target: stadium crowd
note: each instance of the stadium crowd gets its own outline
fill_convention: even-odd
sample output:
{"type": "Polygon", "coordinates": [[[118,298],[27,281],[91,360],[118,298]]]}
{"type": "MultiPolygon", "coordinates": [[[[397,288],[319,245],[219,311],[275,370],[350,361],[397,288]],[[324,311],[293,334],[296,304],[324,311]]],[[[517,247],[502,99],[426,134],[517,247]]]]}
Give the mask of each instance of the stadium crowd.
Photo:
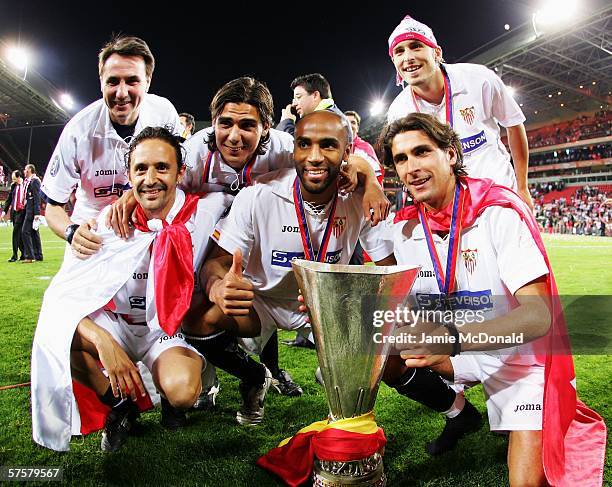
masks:
{"type": "Polygon", "coordinates": [[[612,157],[612,146],[609,142],[605,144],[599,144],[578,148],[571,148],[540,153],[530,154],[530,158],[529,163],[531,167],[552,164],[592,160],[602,160],[612,157]]]}
{"type": "Polygon", "coordinates": [[[608,110],[602,110],[591,116],[583,115],[572,120],[531,130],[527,134],[530,148],[536,148],[574,142],[587,139],[608,136],[612,133],[612,111],[608,110]]]}
{"type": "Polygon", "coordinates": [[[533,185],[531,190],[535,205],[534,209],[536,218],[546,232],[553,233],[579,235],[612,236],[612,205],[608,202],[612,192],[603,191],[596,187],[586,186],[577,190],[569,199],[563,196],[548,203],[543,202],[545,195],[551,191],[559,191],[565,188],[563,181],[553,183],[533,185]]]}

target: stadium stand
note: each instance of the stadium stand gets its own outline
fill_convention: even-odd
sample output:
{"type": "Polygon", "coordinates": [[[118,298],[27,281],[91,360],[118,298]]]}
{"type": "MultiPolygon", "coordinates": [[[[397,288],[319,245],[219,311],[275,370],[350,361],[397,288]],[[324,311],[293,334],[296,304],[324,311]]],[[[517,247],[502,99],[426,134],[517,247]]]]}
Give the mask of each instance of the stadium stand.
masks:
{"type": "Polygon", "coordinates": [[[547,192],[549,187],[533,186],[531,190],[535,203],[535,215],[543,230],[550,233],[581,235],[612,236],[612,204],[610,200],[612,193],[612,184],[603,184],[605,185],[591,186],[587,185],[581,188],[571,187],[558,190],[553,189],[547,192]]]}

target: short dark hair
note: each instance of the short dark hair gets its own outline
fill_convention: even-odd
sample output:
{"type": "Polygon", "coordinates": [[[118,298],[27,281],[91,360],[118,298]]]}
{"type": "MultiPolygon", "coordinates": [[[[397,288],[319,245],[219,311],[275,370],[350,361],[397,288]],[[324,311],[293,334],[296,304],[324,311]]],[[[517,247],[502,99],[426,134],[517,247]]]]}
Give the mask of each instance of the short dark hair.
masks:
{"type": "Polygon", "coordinates": [[[33,175],[37,174],[36,171],[36,167],[32,164],[27,164],[25,167],[25,169],[29,169],[33,175]]]}
{"type": "Polygon", "coordinates": [[[361,118],[359,114],[355,111],[349,110],[350,111],[346,111],[343,113],[347,116],[351,116],[355,118],[359,126],[361,123],[361,118]]]}
{"type": "MultiPolygon", "coordinates": [[[[270,128],[273,123],[274,108],[272,95],[264,82],[259,81],[254,78],[245,76],[232,80],[221,87],[214,96],[210,106],[210,110],[213,122],[213,130],[206,141],[211,152],[217,150],[215,138],[214,126],[214,122],[221,113],[227,103],[245,103],[255,107],[264,127],[270,128]]],[[[263,155],[266,151],[270,136],[269,130],[264,136],[262,136],[256,151],[257,155],[263,155]]]]}
{"type": "Polygon", "coordinates": [[[413,113],[405,117],[397,120],[386,126],[380,136],[377,144],[382,156],[383,163],[388,166],[393,167],[394,163],[392,151],[393,140],[398,134],[411,131],[422,131],[426,135],[441,149],[445,150],[451,148],[456,152],[457,161],[453,167],[453,171],[456,176],[467,176],[467,172],[464,164],[461,141],[457,133],[448,125],[439,121],[431,115],[422,113],[413,113]]]}
{"type": "Polygon", "coordinates": [[[125,155],[125,165],[129,173],[131,155],[137,146],[144,141],[157,139],[167,143],[174,149],[176,156],[178,170],[180,171],[184,164],[185,154],[185,150],[181,143],[183,138],[173,133],[173,127],[146,127],[131,140],[129,147],[125,155]]]}
{"type": "Polygon", "coordinates": [[[112,37],[102,48],[99,53],[99,76],[101,77],[106,60],[113,54],[118,54],[124,56],[139,56],[143,58],[145,65],[145,71],[147,78],[151,79],[155,65],[155,61],[154,57],[145,41],[137,37],[118,34],[112,37]]]}
{"type": "Polygon", "coordinates": [[[292,82],[290,86],[292,90],[299,86],[303,86],[304,90],[311,94],[318,90],[322,99],[332,98],[330,84],[321,73],[314,73],[296,77],[292,82]]]}
{"type": "Polygon", "coordinates": [[[186,118],[188,125],[189,123],[192,127],[191,130],[191,133],[193,133],[195,129],[195,119],[193,115],[189,113],[185,112],[179,114],[179,117],[183,117],[186,118]]]}

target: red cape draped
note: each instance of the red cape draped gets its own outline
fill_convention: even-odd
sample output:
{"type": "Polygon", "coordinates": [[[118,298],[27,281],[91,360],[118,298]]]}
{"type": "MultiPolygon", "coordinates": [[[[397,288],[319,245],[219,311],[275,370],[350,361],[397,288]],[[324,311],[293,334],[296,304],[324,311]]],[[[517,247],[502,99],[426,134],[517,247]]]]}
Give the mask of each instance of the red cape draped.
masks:
{"type": "MultiPolygon", "coordinates": [[[[529,230],[548,267],[547,285],[552,303],[552,322],[546,341],[545,383],[542,434],[543,450],[543,464],[547,480],[552,486],[602,486],[606,443],[606,427],[601,417],[577,399],[573,361],[566,323],[552,269],[535,218],[527,205],[509,188],[495,184],[492,180],[463,177],[459,179],[466,189],[463,217],[463,228],[468,228],[485,209],[492,206],[510,208],[517,212],[529,230]]],[[[448,230],[450,221],[450,206],[438,212],[428,211],[428,219],[432,230],[448,230]]],[[[404,208],[397,213],[394,222],[418,218],[417,205],[404,208]]]]}

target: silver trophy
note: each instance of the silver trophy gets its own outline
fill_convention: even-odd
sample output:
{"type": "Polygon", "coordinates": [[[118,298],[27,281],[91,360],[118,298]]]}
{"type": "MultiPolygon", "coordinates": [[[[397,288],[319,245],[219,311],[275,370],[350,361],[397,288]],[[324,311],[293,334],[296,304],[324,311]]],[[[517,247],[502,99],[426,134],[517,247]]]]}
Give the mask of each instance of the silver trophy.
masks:
{"type": "MultiPolygon", "coordinates": [[[[373,410],[381,378],[392,344],[384,339],[394,333],[396,322],[374,319],[383,311],[405,306],[410,291],[419,271],[419,266],[357,266],[326,264],[298,259],[292,262],[294,273],[307,305],[316,345],[316,349],[330,411],[329,417],[330,421],[359,416],[373,410]]],[[[331,487],[344,485],[383,486],[386,482],[380,452],[369,457],[349,462],[332,462],[315,459],[313,485],[331,487]]]]}

